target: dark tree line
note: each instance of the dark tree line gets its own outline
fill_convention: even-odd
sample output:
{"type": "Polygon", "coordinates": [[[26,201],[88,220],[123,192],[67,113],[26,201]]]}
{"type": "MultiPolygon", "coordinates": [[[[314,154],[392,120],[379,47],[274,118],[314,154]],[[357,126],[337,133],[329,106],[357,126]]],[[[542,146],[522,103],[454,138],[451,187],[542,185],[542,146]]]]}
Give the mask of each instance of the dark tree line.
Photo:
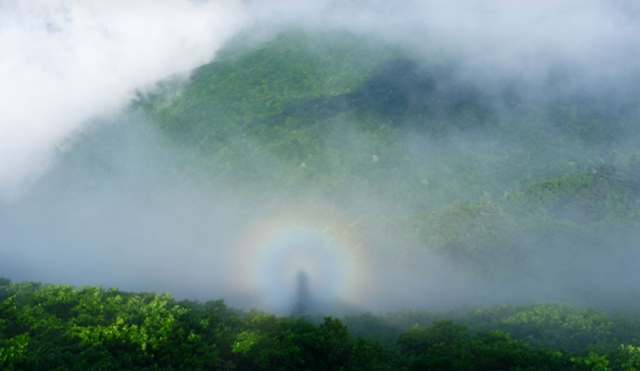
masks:
{"type": "Polygon", "coordinates": [[[337,318],[301,316],[280,317],[257,311],[244,312],[227,307],[222,300],[202,303],[190,301],[177,302],[167,294],[131,293],[94,287],[77,288],[33,283],[12,283],[7,279],[0,279],[0,370],[347,370],[638,370],[640,366],[640,349],[632,345],[640,327],[637,317],[611,318],[592,310],[580,312],[566,306],[502,307],[479,310],[462,315],[450,313],[458,322],[442,319],[442,315],[426,312],[407,312],[376,316],[368,314],[347,317],[344,322],[337,318]],[[392,344],[381,345],[372,338],[386,339],[390,336],[396,339],[392,344]],[[396,330],[412,322],[422,324],[400,331],[396,330]],[[621,344],[619,339],[628,339],[630,343],[621,344]],[[513,337],[501,330],[509,331],[518,336],[513,337]]]}

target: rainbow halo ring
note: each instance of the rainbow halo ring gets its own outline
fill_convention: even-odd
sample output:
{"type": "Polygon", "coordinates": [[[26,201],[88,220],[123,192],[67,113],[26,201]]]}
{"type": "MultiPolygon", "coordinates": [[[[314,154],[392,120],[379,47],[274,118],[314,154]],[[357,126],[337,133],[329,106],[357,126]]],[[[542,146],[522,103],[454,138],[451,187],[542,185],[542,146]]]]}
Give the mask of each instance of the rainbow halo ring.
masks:
{"type": "Polygon", "coordinates": [[[363,243],[358,233],[356,223],[350,223],[331,208],[316,204],[304,204],[267,213],[246,232],[242,241],[237,249],[238,255],[234,281],[240,283],[243,291],[258,292],[263,300],[263,304],[270,309],[282,312],[292,307],[295,301],[296,277],[303,272],[308,278],[308,287],[311,298],[322,306],[339,305],[356,305],[363,302],[368,294],[368,265],[363,243]]]}

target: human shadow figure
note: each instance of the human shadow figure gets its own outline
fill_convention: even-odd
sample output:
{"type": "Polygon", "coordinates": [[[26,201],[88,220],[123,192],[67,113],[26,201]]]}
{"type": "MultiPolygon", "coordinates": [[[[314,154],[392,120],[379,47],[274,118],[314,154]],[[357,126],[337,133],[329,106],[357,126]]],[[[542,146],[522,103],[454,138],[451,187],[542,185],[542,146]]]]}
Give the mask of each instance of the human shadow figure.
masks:
{"type": "Polygon", "coordinates": [[[308,277],[305,271],[302,270],[297,273],[296,280],[296,286],[295,301],[291,313],[292,317],[301,317],[309,313],[312,308],[311,298],[311,294],[309,288],[308,281],[308,277]]]}

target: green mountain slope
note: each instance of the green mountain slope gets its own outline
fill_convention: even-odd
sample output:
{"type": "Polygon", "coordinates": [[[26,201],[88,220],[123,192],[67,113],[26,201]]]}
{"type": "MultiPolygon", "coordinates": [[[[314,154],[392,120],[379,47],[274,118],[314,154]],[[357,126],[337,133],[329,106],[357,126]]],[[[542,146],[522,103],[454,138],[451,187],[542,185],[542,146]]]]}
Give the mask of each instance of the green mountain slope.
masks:
{"type": "Polygon", "coordinates": [[[515,80],[486,86],[487,76],[473,80],[466,74],[461,62],[445,56],[427,56],[371,38],[340,32],[312,32],[294,29],[257,44],[245,36],[234,39],[216,60],[199,68],[187,80],[169,79],[158,84],[157,89],[136,99],[122,116],[92,126],[70,143],[71,150],[63,153],[58,167],[33,189],[32,199],[79,193],[99,192],[115,174],[126,181],[126,190],[138,190],[130,203],[147,206],[184,185],[231,189],[240,197],[250,200],[256,208],[317,199],[336,206],[367,229],[371,240],[394,261],[420,265],[436,254],[461,263],[473,278],[538,277],[541,266],[550,267],[548,277],[560,276],[562,263],[577,275],[597,268],[604,254],[613,262],[635,254],[639,217],[637,157],[633,157],[639,105],[622,90],[618,93],[561,90],[551,82],[537,90],[515,80]],[[409,246],[398,253],[396,246],[409,246]],[[577,254],[585,259],[572,259],[577,254]]]}
{"type": "Polygon", "coordinates": [[[183,146],[198,149],[202,155],[199,163],[212,174],[226,173],[224,180],[250,187],[258,183],[270,193],[278,189],[298,193],[301,189],[318,188],[334,197],[363,193],[424,209],[443,206],[460,199],[477,200],[484,193],[499,194],[516,191],[533,182],[574,175],[594,168],[602,152],[631,125],[625,121],[634,111],[633,104],[621,107],[589,105],[575,97],[547,103],[537,100],[515,102],[512,84],[497,99],[496,94],[460,77],[455,63],[437,58],[424,62],[410,53],[377,41],[342,33],[310,34],[296,29],[246,51],[223,53],[219,60],[200,68],[192,75],[180,96],[168,102],[162,91],[140,97],[133,107],[142,108],[167,135],[183,146]],[[596,145],[587,148],[585,140],[596,145]],[[600,130],[616,126],[615,130],[600,130]],[[261,172],[266,167],[273,171],[261,172]]]}

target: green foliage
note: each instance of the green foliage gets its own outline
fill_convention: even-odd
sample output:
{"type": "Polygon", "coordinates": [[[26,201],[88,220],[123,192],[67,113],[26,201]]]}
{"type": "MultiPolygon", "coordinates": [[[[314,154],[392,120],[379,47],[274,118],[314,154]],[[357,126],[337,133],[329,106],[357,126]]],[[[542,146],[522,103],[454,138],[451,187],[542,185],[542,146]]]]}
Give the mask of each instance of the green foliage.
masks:
{"type": "MultiPolygon", "coordinates": [[[[316,325],[304,318],[280,317],[257,311],[244,312],[229,308],[221,300],[202,303],[189,301],[176,302],[168,294],[130,293],[96,287],[77,288],[46,285],[19,296],[15,293],[0,304],[0,367],[5,370],[46,369],[73,370],[206,370],[210,369],[237,370],[498,370],[637,370],[640,366],[639,340],[640,320],[633,314],[610,315],[590,309],[580,311],[566,305],[539,304],[527,306],[505,306],[444,312],[399,312],[376,316],[369,314],[347,316],[343,321],[329,316],[316,325]]],[[[4,287],[35,287],[26,283],[9,283],[4,287]]]]}
{"type": "Polygon", "coordinates": [[[398,343],[401,354],[405,356],[408,368],[412,370],[500,370],[525,369],[523,370],[542,369],[551,370],[568,369],[571,364],[569,357],[553,351],[540,349],[536,350],[498,331],[470,335],[465,326],[456,324],[450,321],[441,321],[426,329],[422,329],[416,326],[400,336],[398,343]]]}
{"type": "Polygon", "coordinates": [[[96,287],[86,287],[80,290],[67,286],[46,286],[32,292],[21,305],[15,295],[4,301],[0,308],[2,315],[2,356],[7,367],[11,367],[15,363],[19,369],[36,368],[45,364],[48,369],[62,368],[72,370],[146,369],[151,366],[157,369],[198,369],[223,366],[217,350],[217,341],[223,342],[224,327],[221,320],[210,316],[206,320],[194,318],[188,309],[177,305],[169,295],[141,294],[122,293],[115,289],[106,291],[96,287]],[[201,337],[211,341],[208,345],[201,343],[201,337]]]}
{"type": "Polygon", "coordinates": [[[500,204],[491,201],[487,198],[483,198],[479,203],[461,202],[434,213],[430,213],[413,216],[410,221],[417,241],[424,248],[441,255],[447,256],[464,265],[484,277],[496,276],[500,272],[508,272],[508,267],[514,267],[513,260],[516,243],[514,220],[505,212],[500,204]]]}
{"type": "Polygon", "coordinates": [[[586,357],[593,352],[600,354],[612,353],[617,354],[621,343],[635,345],[640,344],[637,334],[640,330],[637,313],[620,313],[613,315],[591,309],[578,310],[565,304],[533,304],[524,306],[505,305],[475,309],[471,308],[436,312],[405,311],[385,313],[376,315],[370,313],[347,316],[344,321],[349,328],[352,335],[373,340],[389,348],[394,346],[397,337],[414,328],[428,328],[435,323],[450,321],[437,331],[444,333],[464,332],[462,326],[466,326],[471,334],[495,331],[510,335],[514,339],[535,348],[546,348],[560,351],[581,357],[586,357]]]}
{"type": "MultiPolygon", "coordinates": [[[[311,36],[302,30],[294,30],[281,34],[267,43],[240,53],[234,53],[202,67],[195,72],[179,98],[168,105],[160,92],[141,98],[134,106],[145,108],[163,128],[177,138],[196,140],[204,147],[220,144],[228,144],[234,136],[249,133],[270,136],[268,129],[274,125],[281,125],[287,117],[317,119],[314,115],[307,114],[303,117],[297,117],[307,111],[304,107],[315,107],[321,103],[313,101],[328,96],[337,96],[350,91],[360,84],[375,65],[399,53],[390,47],[375,47],[368,41],[343,32],[337,32],[311,36]]],[[[314,113],[322,115],[319,109],[314,113]]]]}
{"type": "Polygon", "coordinates": [[[238,369],[257,370],[384,370],[391,369],[391,354],[376,344],[363,340],[354,340],[350,338],[347,328],[337,319],[325,318],[323,323],[316,327],[303,319],[284,318],[278,319],[260,314],[253,318],[250,323],[250,329],[239,334],[237,343],[233,346],[233,352],[242,354],[245,358],[238,365],[238,369]]]}
{"type": "Polygon", "coordinates": [[[556,217],[582,224],[613,220],[629,220],[638,221],[638,210],[640,206],[638,195],[640,180],[637,175],[636,165],[633,156],[627,163],[621,164],[617,159],[617,155],[615,151],[589,174],[582,174],[566,178],[560,178],[528,186],[525,192],[529,204],[542,206],[551,211],[556,217]]]}
{"type": "Polygon", "coordinates": [[[624,371],[635,371],[640,370],[640,348],[630,345],[621,345],[618,352],[613,356],[617,358],[616,361],[620,364],[620,368],[624,371]]]}

